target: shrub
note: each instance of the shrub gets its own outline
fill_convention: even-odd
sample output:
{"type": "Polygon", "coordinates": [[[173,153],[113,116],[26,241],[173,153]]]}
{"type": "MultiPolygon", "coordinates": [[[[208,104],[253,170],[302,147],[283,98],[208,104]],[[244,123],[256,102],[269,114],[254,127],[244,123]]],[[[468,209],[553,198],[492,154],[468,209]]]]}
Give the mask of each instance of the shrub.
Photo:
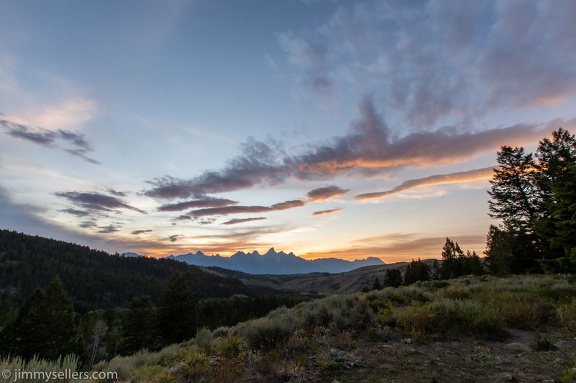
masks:
{"type": "Polygon", "coordinates": [[[533,350],[538,351],[554,351],[558,349],[551,341],[538,332],[535,332],[531,341],[530,346],[533,350]]]}
{"type": "Polygon", "coordinates": [[[108,362],[101,362],[94,366],[94,371],[112,371],[117,372],[119,381],[126,381],[130,379],[133,371],[137,370],[138,368],[147,364],[152,365],[157,364],[165,366],[169,366],[184,355],[184,346],[179,344],[175,344],[166,347],[155,353],[151,353],[146,350],[141,350],[130,356],[119,356],[115,357],[108,362]]]}
{"type": "Polygon", "coordinates": [[[231,334],[245,338],[250,348],[267,350],[286,343],[297,327],[294,311],[283,307],[271,312],[265,317],[241,323],[231,330],[231,334]]]}
{"type": "Polygon", "coordinates": [[[500,314],[505,321],[507,326],[525,330],[536,330],[551,322],[555,317],[553,305],[546,299],[527,292],[502,292],[493,294],[487,305],[500,314]]]}
{"type": "Polygon", "coordinates": [[[501,340],[507,336],[502,318],[492,310],[483,306],[478,302],[467,300],[463,301],[459,300],[443,299],[420,306],[413,306],[398,313],[398,324],[399,328],[417,340],[422,340],[431,336],[438,338],[449,338],[463,336],[471,336],[482,339],[501,340]]]}
{"type": "Polygon", "coordinates": [[[205,328],[201,328],[197,333],[195,337],[195,342],[196,344],[200,349],[208,351],[210,348],[213,340],[212,333],[209,329],[205,328]]]}
{"type": "Polygon", "coordinates": [[[571,337],[576,337],[576,298],[570,304],[562,305],[557,309],[557,313],[561,324],[571,337]]]}
{"type": "Polygon", "coordinates": [[[216,354],[230,358],[237,357],[242,352],[247,349],[246,340],[243,338],[236,336],[230,335],[224,338],[219,338],[214,342],[214,346],[213,348],[216,354]]]}

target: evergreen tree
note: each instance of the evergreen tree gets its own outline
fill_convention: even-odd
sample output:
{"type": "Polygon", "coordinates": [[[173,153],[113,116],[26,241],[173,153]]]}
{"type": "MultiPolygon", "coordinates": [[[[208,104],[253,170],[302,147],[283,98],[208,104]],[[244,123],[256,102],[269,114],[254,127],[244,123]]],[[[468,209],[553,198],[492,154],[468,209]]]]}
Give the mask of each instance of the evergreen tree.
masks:
{"type": "Polygon", "coordinates": [[[379,278],[376,276],[375,275],[373,282],[372,290],[381,290],[383,287],[381,283],[380,282],[379,278]]]}
{"type": "Polygon", "coordinates": [[[469,249],[466,254],[465,264],[464,269],[464,275],[472,274],[473,275],[484,275],[485,271],[482,261],[474,250],[471,254],[469,249]]]}
{"type": "Polygon", "coordinates": [[[543,192],[543,209],[546,213],[538,223],[537,228],[538,234],[550,243],[550,248],[544,257],[547,268],[556,271],[567,271],[572,272],[576,271],[576,265],[571,265],[571,254],[576,245],[576,137],[565,130],[561,128],[552,134],[552,139],[546,138],[541,141],[536,154],[539,161],[539,185],[543,192]],[[556,262],[548,260],[558,259],[556,262]],[[559,268],[560,263],[565,266],[559,268]]]}
{"type": "Polygon", "coordinates": [[[386,272],[383,283],[384,286],[391,287],[397,287],[401,286],[403,282],[403,278],[402,273],[400,269],[388,269],[386,272]]]}
{"type": "Polygon", "coordinates": [[[66,293],[59,278],[55,278],[47,287],[45,291],[37,289],[22,307],[14,323],[5,328],[1,337],[6,349],[2,351],[28,359],[36,355],[43,359],[54,360],[61,356],[75,353],[77,347],[74,317],[71,300],[66,293]]]}
{"type": "Polygon", "coordinates": [[[513,239],[509,233],[494,225],[490,225],[489,232],[487,236],[486,249],[484,253],[486,256],[487,268],[490,274],[501,276],[507,275],[512,272],[512,266],[514,256],[512,243],[513,239]]]}
{"type": "Polygon", "coordinates": [[[463,267],[464,253],[461,249],[457,242],[452,241],[450,238],[446,238],[446,240],[442,250],[441,256],[443,261],[440,267],[439,272],[440,279],[449,279],[458,277],[463,274],[463,267]]]}
{"type": "Polygon", "coordinates": [[[490,216],[502,220],[506,229],[513,233],[534,234],[535,222],[538,216],[542,194],[539,188],[536,175],[537,170],[532,153],[525,154],[524,148],[513,148],[509,146],[502,146],[497,155],[498,168],[494,169],[494,175],[491,181],[491,190],[488,192],[492,198],[489,202],[490,216]]]}
{"type": "Polygon", "coordinates": [[[126,315],[122,322],[122,328],[123,340],[121,348],[123,354],[131,354],[141,349],[153,347],[155,313],[155,309],[152,303],[150,296],[139,296],[133,298],[126,315]]]}
{"type": "Polygon", "coordinates": [[[437,259],[434,259],[431,267],[430,274],[430,278],[433,279],[440,279],[440,272],[441,268],[440,264],[437,259]]]}
{"type": "Polygon", "coordinates": [[[62,355],[77,353],[76,330],[72,301],[64,289],[62,282],[59,277],[55,277],[49,284],[46,289],[47,306],[46,321],[49,325],[48,331],[52,334],[48,339],[47,348],[51,350],[46,353],[48,359],[55,359],[62,355]]]}
{"type": "Polygon", "coordinates": [[[406,268],[404,275],[404,282],[403,280],[404,285],[409,285],[418,281],[426,281],[430,279],[430,271],[429,266],[425,263],[418,259],[417,261],[413,259],[406,268]]]}
{"type": "Polygon", "coordinates": [[[574,190],[576,175],[576,137],[565,130],[561,128],[552,133],[552,139],[545,138],[541,141],[534,157],[530,154],[525,154],[523,148],[513,148],[504,145],[498,155],[499,168],[495,169],[489,193],[492,198],[489,203],[490,215],[495,218],[501,219],[502,223],[497,232],[491,228],[487,252],[492,268],[496,267],[499,273],[512,272],[541,271],[543,267],[551,271],[576,271],[576,259],[573,266],[570,259],[575,243],[576,225],[573,221],[576,198],[574,190]],[[511,258],[505,262],[500,258],[506,254],[511,258]],[[505,242],[499,241],[507,236],[505,242]]]}
{"type": "Polygon", "coordinates": [[[162,345],[167,345],[188,340],[194,336],[200,323],[199,313],[200,315],[199,306],[200,294],[192,290],[189,274],[175,274],[170,281],[164,293],[158,312],[157,330],[162,345]]]}

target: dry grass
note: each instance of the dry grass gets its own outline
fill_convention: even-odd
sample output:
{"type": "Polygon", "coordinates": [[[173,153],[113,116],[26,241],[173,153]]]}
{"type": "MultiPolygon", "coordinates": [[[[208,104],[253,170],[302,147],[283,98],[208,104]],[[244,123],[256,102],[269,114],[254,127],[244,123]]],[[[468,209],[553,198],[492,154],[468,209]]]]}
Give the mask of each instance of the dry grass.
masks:
{"type": "Polygon", "coordinates": [[[129,358],[113,359],[105,369],[121,366],[125,380],[169,383],[194,382],[338,382],[517,382],[570,381],[576,353],[576,290],[570,278],[562,276],[524,276],[503,279],[491,277],[460,278],[449,282],[426,282],[407,287],[346,295],[335,295],[319,300],[303,303],[292,309],[281,308],[266,317],[213,331],[202,329],[193,341],[155,354],[141,353],[129,358]]]}

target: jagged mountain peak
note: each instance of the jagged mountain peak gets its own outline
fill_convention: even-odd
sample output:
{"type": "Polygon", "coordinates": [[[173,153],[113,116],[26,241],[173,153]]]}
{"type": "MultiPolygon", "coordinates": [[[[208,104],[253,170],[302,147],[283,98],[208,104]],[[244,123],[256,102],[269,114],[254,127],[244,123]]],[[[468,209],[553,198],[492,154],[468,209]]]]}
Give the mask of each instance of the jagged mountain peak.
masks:
{"type": "Polygon", "coordinates": [[[277,252],[273,246],[266,253],[262,254],[255,250],[247,253],[240,250],[230,257],[223,257],[219,255],[206,255],[199,251],[194,254],[185,254],[173,257],[173,259],[179,260],[190,264],[202,266],[215,266],[233,270],[237,270],[253,274],[304,274],[314,272],[323,272],[338,273],[352,270],[356,268],[371,265],[383,265],[384,263],[378,258],[372,257],[362,260],[349,261],[336,258],[309,260],[299,257],[292,252],[288,253],[281,251],[277,252]]]}

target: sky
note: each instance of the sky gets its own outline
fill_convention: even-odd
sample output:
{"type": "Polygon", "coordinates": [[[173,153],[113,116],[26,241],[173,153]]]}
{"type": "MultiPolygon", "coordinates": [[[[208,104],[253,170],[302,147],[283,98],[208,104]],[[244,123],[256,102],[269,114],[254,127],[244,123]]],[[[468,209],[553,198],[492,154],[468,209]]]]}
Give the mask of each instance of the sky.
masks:
{"type": "Polygon", "coordinates": [[[0,228],[82,244],[112,253],[131,251],[156,257],[199,251],[227,256],[239,251],[266,251],[270,246],[308,259],[334,257],[351,260],[375,256],[387,263],[439,257],[447,236],[464,248],[482,254],[491,219],[488,215],[488,187],[501,145],[522,146],[530,150],[559,126],[576,133],[576,2],[571,0],[539,1],[481,1],[193,0],[52,0],[0,0],[0,228]]]}

